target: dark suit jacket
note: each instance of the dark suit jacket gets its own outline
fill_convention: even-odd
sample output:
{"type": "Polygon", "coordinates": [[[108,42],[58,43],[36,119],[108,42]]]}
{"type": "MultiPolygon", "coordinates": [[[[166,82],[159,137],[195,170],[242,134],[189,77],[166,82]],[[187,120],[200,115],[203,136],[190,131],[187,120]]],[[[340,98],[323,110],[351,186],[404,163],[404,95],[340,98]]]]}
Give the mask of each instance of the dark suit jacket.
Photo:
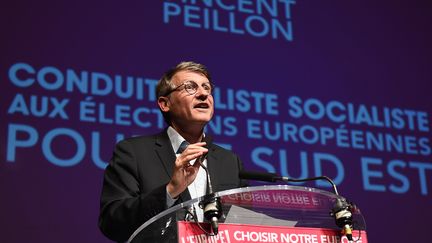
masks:
{"type": "MultiPolygon", "coordinates": [[[[170,179],[176,157],[166,131],[156,135],[135,137],[124,140],[117,144],[110,162],[105,172],[101,200],[101,204],[99,220],[99,226],[102,232],[109,238],[116,241],[126,241],[129,237],[139,226],[152,217],[166,209],[166,185],[170,179]]],[[[214,191],[220,191],[240,187],[241,183],[238,174],[243,165],[237,155],[214,144],[208,144],[207,166],[211,177],[212,186],[214,191]]],[[[187,189],[180,196],[176,203],[191,199],[187,189]]]]}

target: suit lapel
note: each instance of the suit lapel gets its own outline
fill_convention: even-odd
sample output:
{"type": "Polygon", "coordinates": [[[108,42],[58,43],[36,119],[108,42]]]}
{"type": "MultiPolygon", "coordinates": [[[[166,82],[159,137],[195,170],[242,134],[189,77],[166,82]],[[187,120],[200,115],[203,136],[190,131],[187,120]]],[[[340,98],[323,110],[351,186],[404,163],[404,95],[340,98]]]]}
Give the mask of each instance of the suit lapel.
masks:
{"type": "MultiPolygon", "coordinates": [[[[156,136],[155,143],[155,150],[169,178],[173,177],[172,176],[173,169],[176,158],[175,152],[174,152],[170,141],[167,133],[166,128],[164,131],[156,136]]],[[[180,196],[180,200],[178,201],[184,202],[191,199],[190,192],[186,189],[180,196]]]]}
{"type": "Polygon", "coordinates": [[[168,136],[166,130],[161,133],[157,135],[156,134],[155,145],[155,150],[167,174],[171,179],[173,167],[173,162],[175,161],[176,157],[173,150],[168,136]]]}

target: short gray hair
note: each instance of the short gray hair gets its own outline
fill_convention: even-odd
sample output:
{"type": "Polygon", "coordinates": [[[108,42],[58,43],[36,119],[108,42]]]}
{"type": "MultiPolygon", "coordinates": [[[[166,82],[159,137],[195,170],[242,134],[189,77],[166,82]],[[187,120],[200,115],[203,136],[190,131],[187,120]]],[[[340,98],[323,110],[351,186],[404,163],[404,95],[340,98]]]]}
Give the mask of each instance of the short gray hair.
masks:
{"type": "MultiPolygon", "coordinates": [[[[164,96],[173,89],[176,87],[172,82],[172,79],[175,74],[181,71],[188,71],[198,73],[203,75],[212,83],[211,77],[209,72],[207,68],[202,64],[191,61],[187,61],[185,62],[181,62],[163,74],[158,83],[156,87],[156,96],[158,100],[160,96],[164,96]]],[[[169,115],[167,112],[163,112],[161,111],[165,121],[169,126],[171,123],[169,115]]]]}
{"type": "Polygon", "coordinates": [[[174,85],[172,82],[172,77],[177,73],[181,71],[189,71],[199,73],[203,75],[211,82],[211,79],[210,74],[206,67],[202,64],[197,63],[190,61],[186,61],[188,62],[182,62],[180,63],[163,74],[158,83],[156,89],[156,97],[158,98],[161,96],[163,96],[176,87],[174,85]]]}

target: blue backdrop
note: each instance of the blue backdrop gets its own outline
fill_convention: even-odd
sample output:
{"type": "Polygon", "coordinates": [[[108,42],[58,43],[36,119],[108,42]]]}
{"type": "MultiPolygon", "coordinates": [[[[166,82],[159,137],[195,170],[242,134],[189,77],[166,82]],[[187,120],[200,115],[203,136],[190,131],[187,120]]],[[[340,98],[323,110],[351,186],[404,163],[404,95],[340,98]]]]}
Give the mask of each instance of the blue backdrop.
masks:
{"type": "MultiPolygon", "coordinates": [[[[192,60],[208,65],[217,88],[215,93],[216,113],[207,130],[217,142],[239,154],[247,169],[273,172],[292,177],[307,177],[323,174],[335,180],[341,193],[360,207],[366,218],[370,242],[426,242],[432,214],[431,98],[432,4],[425,0],[342,1],[272,0],[219,0],[103,1],[41,2],[19,0],[2,4],[0,13],[2,31],[0,69],[1,87],[0,120],[0,210],[1,242],[108,242],[96,227],[103,170],[110,158],[115,142],[122,138],[140,134],[152,134],[164,128],[163,120],[155,104],[154,90],[157,81],[164,71],[181,61],[192,60]]],[[[329,189],[323,182],[303,185],[329,189]]]]}

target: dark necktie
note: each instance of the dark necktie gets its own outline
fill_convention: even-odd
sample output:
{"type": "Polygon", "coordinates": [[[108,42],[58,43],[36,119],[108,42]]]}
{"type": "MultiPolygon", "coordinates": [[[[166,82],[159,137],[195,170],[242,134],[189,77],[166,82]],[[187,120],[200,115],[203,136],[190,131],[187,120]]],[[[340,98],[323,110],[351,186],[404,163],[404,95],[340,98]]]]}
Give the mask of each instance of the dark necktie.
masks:
{"type": "Polygon", "coordinates": [[[180,154],[186,149],[189,144],[187,141],[183,141],[180,145],[180,146],[177,151],[176,154],[180,154]]]}

